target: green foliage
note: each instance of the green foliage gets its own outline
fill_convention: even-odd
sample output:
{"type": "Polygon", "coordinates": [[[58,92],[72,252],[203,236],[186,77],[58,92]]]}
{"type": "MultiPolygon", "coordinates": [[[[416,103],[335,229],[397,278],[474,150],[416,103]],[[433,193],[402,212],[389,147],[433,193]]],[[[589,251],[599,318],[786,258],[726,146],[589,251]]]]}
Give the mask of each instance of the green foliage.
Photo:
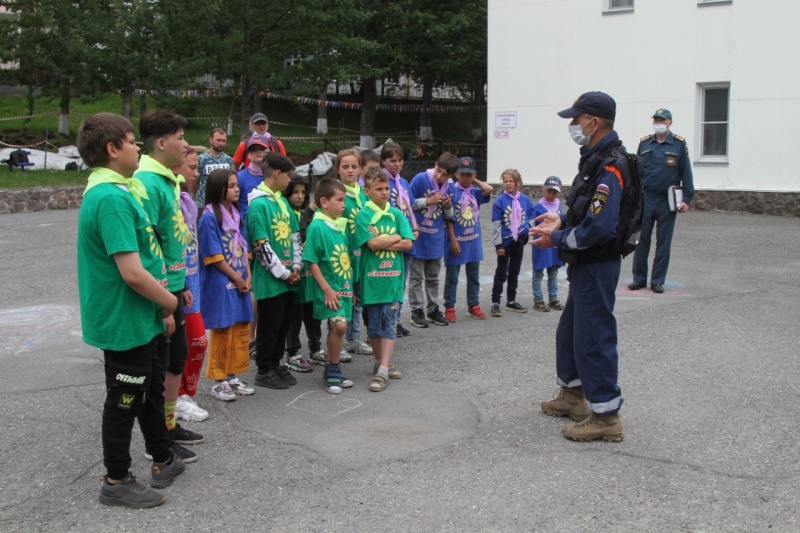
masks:
{"type": "Polygon", "coordinates": [[[90,170],[76,171],[44,170],[43,169],[35,170],[17,171],[9,172],[7,166],[3,165],[0,169],[0,189],[14,189],[39,187],[85,186],[90,170]]]}

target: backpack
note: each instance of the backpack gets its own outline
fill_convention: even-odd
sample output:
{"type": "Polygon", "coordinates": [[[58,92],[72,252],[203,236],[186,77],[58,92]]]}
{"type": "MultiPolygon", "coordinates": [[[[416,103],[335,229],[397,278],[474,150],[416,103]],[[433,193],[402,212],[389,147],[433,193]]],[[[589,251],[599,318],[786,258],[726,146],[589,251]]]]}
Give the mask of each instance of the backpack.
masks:
{"type": "MultiPolygon", "coordinates": [[[[596,188],[601,171],[606,165],[611,165],[620,170],[623,180],[623,188],[615,239],[597,249],[590,249],[583,251],[564,251],[562,261],[570,263],[577,261],[580,255],[583,261],[607,260],[612,255],[627,256],[636,249],[641,233],[641,225],[644,202],[641,181],[643,174],[643,164],[637,155],[629,153],[618,139],[604,151],[593,155],[580,170],[579,175],[585,176],[580,184],[570,192],[566,202],[570,210],[567,216],[567,227],[577,226],[585,215],[590,200],[596,188]]],[[[562,250],[559,250],[559,257],[562,258],[562,250]]]]}

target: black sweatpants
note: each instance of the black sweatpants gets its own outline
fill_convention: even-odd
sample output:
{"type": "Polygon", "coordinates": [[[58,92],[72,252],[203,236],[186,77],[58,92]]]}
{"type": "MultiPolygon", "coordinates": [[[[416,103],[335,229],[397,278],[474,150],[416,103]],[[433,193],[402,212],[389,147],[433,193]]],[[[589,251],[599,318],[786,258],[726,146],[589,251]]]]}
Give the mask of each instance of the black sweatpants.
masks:
{"type": "Polygon", "coordinates": [[[270,298],[257,300],[258,320],[256,334],[256,363],[258,370],[258,374],[264,374],[279,365],[284,352],[285,341],[290,328],[294,294],[292,290],[270,298]]]}

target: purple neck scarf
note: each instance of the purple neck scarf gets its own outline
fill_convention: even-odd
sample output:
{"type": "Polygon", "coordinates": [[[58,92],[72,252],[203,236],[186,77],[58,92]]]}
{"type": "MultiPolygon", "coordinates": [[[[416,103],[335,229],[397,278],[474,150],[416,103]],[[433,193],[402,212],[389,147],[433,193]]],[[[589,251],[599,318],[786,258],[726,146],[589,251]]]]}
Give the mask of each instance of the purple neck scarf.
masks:
{"type": "Polygon", "coordinates": [[[459,204],[461,212],[463,217],[468,206],[471,206],[473,218],[476,223],[479,221],[479,209],[477,201],[473,193],[473,189],[471,186],[465,188],[456,181],[454,184],[455,188],[463,192],[462,193],[459,204]]]}
{"type": "Polygon", "coordinates": [[[521,192],[518,189],[515,194],[511,194],[506,191],[503,192],[512,198],[511,215],[510,219],[512,236],[515,242],[517,240],[519,233],[519,228],[522,223],[522,208],[519,200],[521,192]]]}
{"type": "Polygon", "coordinates": [[[263,176],[263,173],[260,167],[261,166],[256,166],[252,161],[247,165],[247,170],[252,174],[258,176],[263,176]]]}
{"type": "Polygon", "coordinates": [[[191,228],[195,228],[198,214],[196,203],[192,198],[188,192],[181,191],[179,200],[184,219],[187,225],[191,228]]]}
{"type": "Polygon", "coordinates": [[[544,198],[541,198],[538,203],[542,205],[550,213],[558,213],[559,201],[558,199],[553,200],[552,202],[548,201],[544,198]]]}
{"type": "MultiPolygon", "coordinates": [[[[222,218],[222,222],[221,226],[222,230],[232,235],[231,244],[236,244],[240,250],[235,249],[232,245],[231,251],[234,260],[240,257],[244,257],[247,250],[247,243],[240,231],[240,215],[237,209],[232,206],[227,210],[224,205],[219,205],[222,218]]],[[[213,205],[209,204],[204,208],[204,213],[208,212],[215,216],[213,205]]],[[[235,267],[240,265],[231,265],[235,267]]],[[[246,261],[246,258],[241,260],[246,261]]]]}
{"type": "MultiPolygon", "coordinates": [[[[438,184],[434,176],[435,169],[429,169],[426,171],[429,179],[431,190],[431,196],[436,193],[440,193],[444,196],[447,193],[449,185],[449,179],[442,184],[438,184]]],[[[425,218],[432,218],[435,212],[439,207],[439,203],[429,206],[425,216],[425,218]]]]}
{"type": "Polygon", "coordinates": [[[389,179],[390,181],[394,182],[395,188],[397,192],[396,203],[395,207],[397,207],[408,219],[413,229],[417,229],[416,218],[412,211],[412,207],[408,193],[399,180],[401,175],[392,175],[386,168],[382,169],[389,179]]]}

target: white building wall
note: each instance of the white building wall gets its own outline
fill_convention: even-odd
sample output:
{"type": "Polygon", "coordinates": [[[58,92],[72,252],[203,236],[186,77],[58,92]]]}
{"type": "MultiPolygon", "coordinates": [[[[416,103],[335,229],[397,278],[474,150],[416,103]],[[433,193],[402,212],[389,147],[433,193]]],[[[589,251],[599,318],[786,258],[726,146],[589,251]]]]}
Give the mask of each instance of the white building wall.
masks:
{"type": "Polygon", "coordinates": [[[734,0],[729,4],[698,6],[697,0],[636,0],[633,13],[603,15],[608,0],[489,0],[488,174],[490,182],[497,183],[504,168],[518,168],[526,184],[541,184],[548,175],[557,175],[570,184],[576,172],[578,153],[567,132],[568,120],[559,118],[555,112],[568,107],[583,92],[594,90],[608,92],[617,102],[616,129],[630,151],[635,150],[641,137],[652,132],[652,113],[661,106],[673,111],[673,131],[688,139],[696,189],[729,190],[800,191],[800,161],[796,131],[800,129],[800,41],[795,22],[800,19],[800,0],[734,0]],[[700,142],[701,93],[697,83],[730,82],[728,164],[699,164],[700,142]],[[516,128],[495,128],[495,112],[516,112],[516,128]],[[506,130],[508,139],[495,138],[495,129],[506,130]]]}

